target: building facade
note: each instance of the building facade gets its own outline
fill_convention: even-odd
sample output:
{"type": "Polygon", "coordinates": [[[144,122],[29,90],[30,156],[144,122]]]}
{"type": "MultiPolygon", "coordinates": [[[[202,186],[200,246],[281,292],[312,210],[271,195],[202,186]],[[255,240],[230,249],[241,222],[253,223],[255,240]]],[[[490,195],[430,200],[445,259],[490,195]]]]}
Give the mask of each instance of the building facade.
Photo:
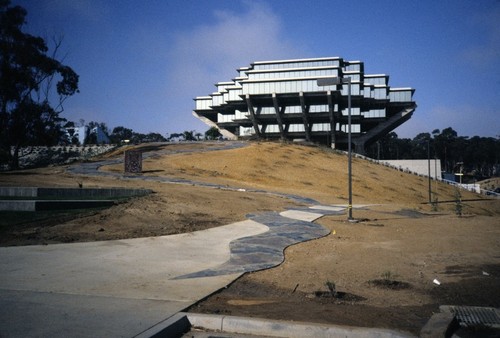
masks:
{"type": "Polygon", "coordinates": [[[351,93],[351,128],[352,142],[355,151],[362,154],[365,148],[409,119],[417,107],[412,98],[415,90],[411,88],[390,88],[389,83],[389,76],[384,74],[365,74],[363,61],[347,61],[339,57],[318,58],[253,62],[250,66],[237,69],[238,76],[230,81],[216,83],[217,91],[207,96],[196,97],[193,114],[210,126],[216,126],[224,136],[231,139],[240,138],[258,138],[300,140],[331,145],[334,148],[347,149],[348,117],[348,98],[349,86],[351,93]],[[318,79],[340,78],[343,84],[322,86],[318,85],[318,79]],[[345,83],[349,77],[351,84],[345,83]]]}

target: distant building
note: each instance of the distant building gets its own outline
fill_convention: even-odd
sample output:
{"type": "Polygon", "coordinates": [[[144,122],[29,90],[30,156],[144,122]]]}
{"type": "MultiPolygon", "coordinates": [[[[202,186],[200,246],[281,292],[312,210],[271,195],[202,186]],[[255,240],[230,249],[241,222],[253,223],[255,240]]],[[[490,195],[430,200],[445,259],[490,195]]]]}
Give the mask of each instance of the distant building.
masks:
{"type": "Polygon", "coordinates": [[[95,135],[95,144],[109,144],[110,140],[106,133],[98,126],[95,127],[89,130],[88,126],[84,126],[80,127],[69,127],[65,128],[66,130],[66,136],[71,144],[75,138],[80,145],[84,145],[86,140],[87,136],[91,135],[95,135]]]}
{"type": "Polygon", "coordinates": [[[83,126],[81,127],[69,127],[65,128],[66,132],[66,137],[70,143],[74,143],[74,140],[78,140],[78,144],[83,145],[85,141],[87,127],[83,126]]]}
{"type": "Polygon", "coordinates": [[[90,131],[89,135],[94,134],[96,135],[96,144],[109,144],[110,142],[110,140],[108,136],[103,130],[103,129],[98,126],[95,127],[90,130],[90,131]]]}
{"type": "Polygon", "coordinates": [[[357,153],[364,153],[364,148],[388,133],[409,119],[416,108],[416,104],[412,99],[414,88],[391,88],[388,83],[390,76],[383,74],[365,74],[363,61],[347,61],[338,57],[253,62],[250,66],[237,69],[239,75],[230,81],[216,83],[217,91],[207,96],[195,97],[194,115],[209,125],[218,127],[224,137],[232,139],[248,137],[260,138],[300,140],[327,144],[335,148],[347,149],[348,113],[348,84],[318,86],[317,79],[337,77],[351,79],[351,89],[352,141],[357,153]]]}

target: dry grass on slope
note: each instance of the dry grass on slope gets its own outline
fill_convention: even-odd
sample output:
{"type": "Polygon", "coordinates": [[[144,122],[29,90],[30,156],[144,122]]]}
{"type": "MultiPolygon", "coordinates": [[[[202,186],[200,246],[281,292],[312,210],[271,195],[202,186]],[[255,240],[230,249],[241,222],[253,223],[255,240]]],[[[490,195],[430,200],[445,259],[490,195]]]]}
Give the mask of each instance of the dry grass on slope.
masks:
{"type": "MultiPolygon", "coordinates": [[[[274,142],[255,142],[244,148],[200,153],[177,154],[145,161],[143,170],[157,173],[161,170],[166,174],[173,174],[194,180],[210,182],[240,187],[250,187],[295,194],[316,199],[324,203],[346,203],[348,194],[347,189],[347,156],[325,148],[274,142]]],[[[429,211],[431,207],[422,203],[428,202],[428,178],[405,173],[361,159],[353,158],[353,204],[396,204],[429,211]]],[[[433,199],[436,195],[439,201],[456,200],[456,191],[454,187],[440,183],[432,182],[433,199]]],[[[495,207],[484,203],[463,203],[463,213],[486,214],[500,213],[495,207]]],[[[455,207],[454,203],[440,204],[439,210],[453,211],[455,207]]],[[[478,199],[478,195],[462,191],[462,199],[478,199]]]]}

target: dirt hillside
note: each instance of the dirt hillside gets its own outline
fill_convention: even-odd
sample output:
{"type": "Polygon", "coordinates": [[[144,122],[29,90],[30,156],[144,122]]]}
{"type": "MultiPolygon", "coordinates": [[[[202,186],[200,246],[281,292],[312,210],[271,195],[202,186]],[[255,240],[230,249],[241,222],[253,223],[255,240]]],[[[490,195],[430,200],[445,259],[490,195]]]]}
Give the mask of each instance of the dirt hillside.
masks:
{"type": "MultiPolygon", "coordinates": [[[[457,189],[445,184],[432,182],[432,195],[440,202],[436,209],[428,204],[428,180],[355,157],[353,164],[353,203],[370,205],[353,211],[359,223],[347,223],[345,215],[324,217],[317,221],[332,231],[328,237],[288,247],[284,264],[275,268],[246,275],[226,289],[194,307],[192,311],[352,325],[395,328],[416,334],[441,304],[500,306],[500,200],[488,199],[466,191],[460,191],[462,216],[457,215],[457,189]],[[333,297],[327,285],[334,286],[337,296],[333,297]],[[442,282],[439,286],[433,283],[434,278],[442,282]]],[[[239,191],[201,187],[195,184],[173,184],[121,179],[123,164],[105,166],[100,170],[118,175],[114,177],[76,176],[65,171],[67,167],[53,167],[0,174],[0,185],[92,187],[120,186],[149,188],[156,192],[152,195],[71,219],[61,218],[50,221],[13,224],[2,228],[1,245],[11,245],[100,240],[161,235],[199,230],[244,219],[247,213],[289,208],[298,204],[284,197],[247,191],[253,189],[297,195],[314,199],[323,204],[347,204],[347,159],[345,155],[326,149],[303,145],[269,142],[250,143],[242,148],[219,150],[221,143],[149,145],[143,151],[160,151],[155,156],[145,156],[142,175],[210,183],[243,189],[239,191]]],[[[121,148],[105,158],[122,157],[125,149],[121,148]]]]}

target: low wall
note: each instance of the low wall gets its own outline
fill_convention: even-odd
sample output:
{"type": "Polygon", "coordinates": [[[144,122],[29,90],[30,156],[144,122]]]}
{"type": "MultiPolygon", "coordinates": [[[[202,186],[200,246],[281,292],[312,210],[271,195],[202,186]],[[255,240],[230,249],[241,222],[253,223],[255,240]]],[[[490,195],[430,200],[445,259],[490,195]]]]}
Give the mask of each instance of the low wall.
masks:
{"type": "Polygon", "coordinates": [[[0,187],[0,211],[32,211],[51,210],[91,208],[112,206],[117,198],[122,198],[142,196],[152,193],[152,190],[146,189],[106,188],[48,188],[26,187],[0,187]],[[18,198],[17,200],[2,200],[3,197],[18,198]],[[36,200],[36,198],[44,198],[44,200],[36,200]],[[26,200],[18,199],[20,198],[26,198],[26,200]]]}
{"type": "Polygon", "coordinates": [[[31,212],[36,211],[59,210],[76,209],[107,207],[111,206],[116,203],[112,200],[46,200],[42,201],[38,200],[0,200],[0,211],[27,211],[31,212]]]}
{"type": "MultiPolygon", "coordinates": [[[[19,167],[22,168],[37,167],[58,164],[68,164],[76,161],[87,160],[95,156],[108,152],[117,147],[116,145],[111,145],[96,145],[76,146],[72,145],[66,146],[54,146],[50,147],[38,146],[26,147],[19,149],[19,167]]],[[[0,165],[0,170],[8,170],[8,165],[5,164],[0,165]]],[[[11,148],[11,152],[12,154],[15,148],[11,148]]]]}
{"type": "MultiPolygon", "coordinates": [[[[425,159],[419,160],[381,160],[380,162],[399,169],[400,170],[424,176],[429,176],[429,160],[425,159]]],[[[441,163],[439,159],[430,159],[430,174],[431,178],[442,180],[441,169],[441,163]]]]}
{"type": "Polygon", "coordinates": [[[27,187],[0,187],[0,197],[43,197],[66,198],[113,198],[126,197],[143,196],[152,193],[152,190],[146,189],[109,188],[49,188],[27,187]]]}

